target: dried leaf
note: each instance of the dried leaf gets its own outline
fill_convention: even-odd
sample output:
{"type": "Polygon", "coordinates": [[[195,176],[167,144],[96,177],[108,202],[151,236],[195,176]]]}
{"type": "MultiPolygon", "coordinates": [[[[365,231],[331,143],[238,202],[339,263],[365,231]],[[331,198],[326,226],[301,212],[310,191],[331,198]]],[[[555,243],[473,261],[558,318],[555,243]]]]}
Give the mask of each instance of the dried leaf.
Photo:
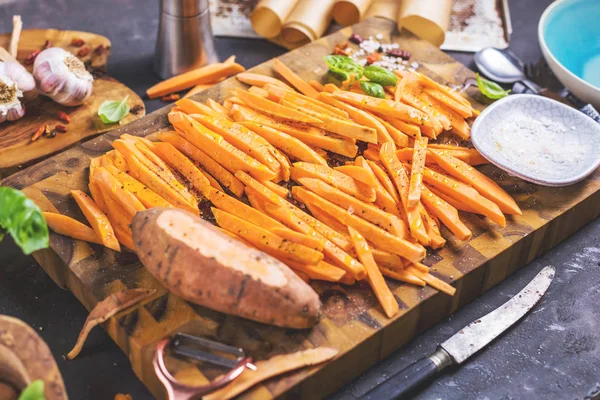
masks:
{"type": "Polygon", "coordinates": [[[80,352],[89,333],[95,326],[104,322],[117,313],[125,309],[154,294],[157,290],[153,289],[144,289],[139,288],[135,289],[126,289],[112,294],[108,297],[97,304],[91,312],[86,320],[77,340],[77,342],[73,349],[67,354],[66,358],[70,360],[74,359],[80,352]]]}
{"type": "Polygon", "coordinates": [[[322,363],[332,359],[337,355],[338,350],[326,347],[319,347],[288,354],[277,355],[267,360],[259,361],[255,363],[256,371],[245,369],[240,376],[226,386],[203,397],[203,400],[225,400],[233,398],[257,384],[270,378],[290,371],[322,363]]]}

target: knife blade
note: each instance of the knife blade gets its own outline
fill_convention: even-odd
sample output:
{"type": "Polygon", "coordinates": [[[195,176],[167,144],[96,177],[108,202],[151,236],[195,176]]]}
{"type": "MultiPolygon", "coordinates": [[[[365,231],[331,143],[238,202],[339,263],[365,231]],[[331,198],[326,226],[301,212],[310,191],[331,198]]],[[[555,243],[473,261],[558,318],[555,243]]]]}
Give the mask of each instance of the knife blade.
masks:
{"type": "Polygon", "coordinates": [[[481,318],[470,323],[450,338],[441,344],[433,354],[416,362],[397,373],[389,377],[383,382],[359,398],[367,400],[394,399],[400,398],[414,388],[440,372],[445,368],[453,364],[460,364],[487,345],[514,324],[536,305],[551,284],[555,274],[555,269],[551,266],[546,266],[520,292],[498,308],[481,318]]]}

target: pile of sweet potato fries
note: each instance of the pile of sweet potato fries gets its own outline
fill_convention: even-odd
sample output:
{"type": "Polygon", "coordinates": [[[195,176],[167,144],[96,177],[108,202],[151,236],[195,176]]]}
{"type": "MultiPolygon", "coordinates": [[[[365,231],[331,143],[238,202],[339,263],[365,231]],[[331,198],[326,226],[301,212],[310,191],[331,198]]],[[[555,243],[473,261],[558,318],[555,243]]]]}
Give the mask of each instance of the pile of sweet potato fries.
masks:
{"type": "Polygon", "coordinates": [[[136,212],[152,207],[178,207],[214,221],[224,232],[259,249],[284,262],[302,278],[351,284],[366,278],[389,318],[398,312],[398,305],[382,276],[421,286],[428,285],[453,295],[454,288],[429,273],[429,268],[421,263],[428,247],[439,250],[446,242],[439,227],[443,225],[460,240],[468,240],[472,233],[459,217],[459,210],[481,215],[504,227],[506,214],[521,214],[516,202],[492,180],[472,166],[488,162],[474,149],[429,142],[453,133],[463,140],[470,138],[468,120],[478,115],[468,101],[457,93],[417,72],[400,72],[397,86],[390,89],[385,99],[366,96],[355,85],[344,91],[333,85],[304,80],[276,58],[272,67],[282,79],[246,72],[238,73],[237,80],[251,86],[245,90],[236,87],[222,105],[209,98],[205,104],[188,99],[178,101],[167,117],[175,130],[159,134],[156,142],[126,134],[113,143],[114,150],[91,162],[89,188],[92,199],[81,192],[73,192],[92,228],[61,215],[46,214],[51,229],[75,238],[100,243],[116,250],[122,245],[134,251],[129,224],[136,212]]]}

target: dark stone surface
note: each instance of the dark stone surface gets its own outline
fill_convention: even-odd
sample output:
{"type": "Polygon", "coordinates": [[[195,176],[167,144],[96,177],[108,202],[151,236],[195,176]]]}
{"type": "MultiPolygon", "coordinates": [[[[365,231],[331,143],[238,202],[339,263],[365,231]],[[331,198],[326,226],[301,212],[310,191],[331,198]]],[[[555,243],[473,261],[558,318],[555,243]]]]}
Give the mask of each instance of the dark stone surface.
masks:
{"type": "Polygon", "coordinates": [[[517,323],[489,346],[459,366],[450,367],[442,376],[428,386],[414,393],[416,399],[585,399],[600,395],[600,333],[598,326],[600,314],[596,299],[600,293],[600,224],[596,220],[559,246],[517,273],[444,321],[418,337],[402,349],[369,370],[353,383],[332,397],[336,400],[359,397],[375,385],[419,359],[434,352],[437,345],[447,339],[467,324],[494,310],[521,290],[544,266],[553,265],[557,271],[556,277],[545,295],[531,313],[517,323]]]}
{"type": "MultiPolygon", "coordinates": [[[[539,260],[533,263],[445,321],[431,329],[363,375],[354,383],[335,395],[335,399],[354,398],[412,362],[434,351],[435,347],[467,323],[494,309],[520,290],[544,265],[557,266],[557,277],[548,292],[534,311],[486,349],[459,368],[453,368],[425,389],[415,394],[418,399],[580,399],[592,397],[600,390],[600,312],[597,301],[600,290],[600,224],[596,221],[539,260]]],[[[132,372],[127,359],[101,328],[94,330],[80,356],[75,361],[67,362],[61,357],[69,351],[87,315],[86,311],[70,292],[60,290],[31,257],[22,256],[9,239],[0,245],[0,313],[18,317],[35,327],[50,346],[58,362],[72,399],[112,399],[116,393],[130,393],[138,400],[152,397],[132,372]]],[[[0,0],[0,31],[9,31],[11,15],[22,14],[26,28],[49,28],[85,30],[105,35],[112,40],[112,53],[109,63],[109,73],[141,94],[158,79],[150,70],[157,24],[157,1],[127,0],[86,1],[82,0],[0,0]]],[[[537,41],[537,23],[542,11],[552,0],[510,0],[514,30],[511,49],[527,63],[537,62],[541,56],[537,41]]],[[[285,51],[265,41],[236,39],[215,39],[220,57],[236,54],[240,63],[249,68],[285,51]]],[[[472,68],[472,54],[451,54],[472,68]]],[[[148,110],[152,111],[164,105],[158,101],[147,101],[148,110]]]]}

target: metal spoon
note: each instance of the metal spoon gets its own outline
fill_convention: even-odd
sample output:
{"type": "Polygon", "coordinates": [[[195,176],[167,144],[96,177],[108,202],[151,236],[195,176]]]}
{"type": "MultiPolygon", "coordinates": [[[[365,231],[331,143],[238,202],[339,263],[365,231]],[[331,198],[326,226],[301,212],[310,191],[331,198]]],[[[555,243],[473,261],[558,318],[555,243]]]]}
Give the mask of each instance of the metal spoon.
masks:
{"type": "Polygon", "coordinates": [[[513,83],[520,82],[528,89],[535,94],[539,94],[543,90],[540,86],[533,82],[527,79],[523,71],[524,65],[520,59],[510,51],[493,48],[489,47],[475,53],[474,60],[480,72],[488,78],[500,83],[513,83]]]}
{"type": "MultiPolygon", "coordinates": [[[[474,60],[477,67],[482,74],[491,80],[502,83],[513,83],[512,93],[519,93],[542,94],[544,89],[531,80],[527,79],[523,71],[524,65],[520,59],[510,51],[489,47],[475,53],[474,60]]],[[[585,104],[570,93],[566,98],[572,105],[591,118],[600,124],[600,113],[590,104],[585,104]]]]}

